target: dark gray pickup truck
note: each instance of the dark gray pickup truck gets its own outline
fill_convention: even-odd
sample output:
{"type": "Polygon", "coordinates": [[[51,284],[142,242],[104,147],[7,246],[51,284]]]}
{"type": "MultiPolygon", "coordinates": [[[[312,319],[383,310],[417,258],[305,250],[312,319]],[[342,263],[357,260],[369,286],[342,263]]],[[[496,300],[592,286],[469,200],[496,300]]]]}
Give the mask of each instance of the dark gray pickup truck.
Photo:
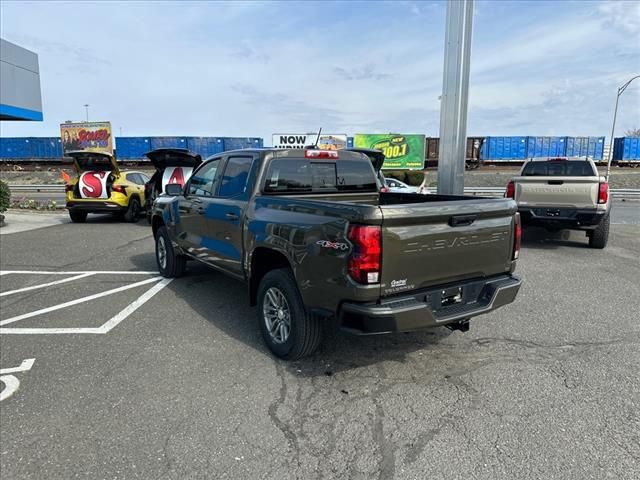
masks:
{"type": "Polygon", "coordinates": [[[264,149],[231,151],[211,157],[198,167],[184,188],[172,184],[155,201],[151,218],[159,269],[166,278],[183,275],[187,260],[197,260],[247,283],[250,305],[257,305],[259,325],[266,344],[277,357],[295,359],[312,353],[320,344],[325,326],[338,324],[342,329],[362,335],[414,330],[442,325],[466,331],[470,317],[491,311],[514,301],[522,281],[513,274],[520,247],[520,224],[514,200],[380,192],[376,173],[385,158],[380,152],[360,150],[327,151],[312,149],[264,149]]]}

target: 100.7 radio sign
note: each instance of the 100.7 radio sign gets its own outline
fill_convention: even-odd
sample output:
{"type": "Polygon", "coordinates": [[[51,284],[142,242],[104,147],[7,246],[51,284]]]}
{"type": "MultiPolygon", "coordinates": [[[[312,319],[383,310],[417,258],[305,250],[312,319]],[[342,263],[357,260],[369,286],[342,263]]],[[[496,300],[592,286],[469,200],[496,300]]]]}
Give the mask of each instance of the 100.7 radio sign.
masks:
{"type": "Polygon", "coordinates": [[[416,170],[424,168],[425,148],[425,135],[409,134],[355,134],[354,143],[356,147],[381,150],[386,156],[383,169],[401,169],[416,170]]]}

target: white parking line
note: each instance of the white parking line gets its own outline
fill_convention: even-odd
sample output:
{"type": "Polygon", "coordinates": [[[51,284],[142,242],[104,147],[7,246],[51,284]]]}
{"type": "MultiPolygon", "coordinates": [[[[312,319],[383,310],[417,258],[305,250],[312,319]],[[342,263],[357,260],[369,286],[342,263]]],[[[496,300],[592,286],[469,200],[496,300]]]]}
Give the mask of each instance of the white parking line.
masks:
{"type": "Polygon", "coordinates": [[[69,275],[91,273],[91,274],[118,275],[158,275],[159,271],[39,271],[17,270],[4,270],[0,272],[0,276],[11,274],[26,274],[49,275],[69,275]]]}
{"type": "Polygon", "coordinates": [[[27,371],[31,369],[35,361],[36,360],[32,358],[23,360],[20,366],[10,368],[0,369],[0,375],[3,375],[15,373],[27,371]]]}
{"type": "Polygon", "coordinates": [[[99,298],[117,293],[150,283],[160,281],[163,277],[158,276],[128,285],[109,290],[77,299],[57,305],[9,318],[0,322],[0,326],[2,326],[39,315],[62,309],[67,307],[86,302],[99,298]]]}
{"type": "Polygon", "coordinates": [[[90,276],[95,274],[92,272],[88,272],[90,273],[85,273],[71,277],[60,280],[28,287],[23,288],[9,291],[5,292],[0,292],[0,297],[6,296],[14,294],[33,290],[47,287],[55,285],[69,282],[90,276]]]}
{"type": "Polygon", "coordinates": [[[100,327],[101,333],[107,333],[139,308],[157,293],[169,284],[174,279],[170,278],[164,278],[156,285],[146,292],[100,327]]]}
{"type": "Polygon", "coordinates": [[[0,382],[5,384],[5,388],[0,393],[0,402],[8,398],[16,392],[20,385],[20,381],[12,374],[22,372],[29,371],[32,367],[35,361],[36,360],[32,358],[23,360],[20,366],[10,368],[0,369],[0,382]]]}
{"type": "MultiPolygon", "coordinates": [[[[0,334],[105,334],[114,328],[166,286],[174,279],[164,278],[158,282],[158,284],[154,286],[134,301],[100,327],[80,328],[0,328],[0,334]]],[[[156,276],[153,280],[158,280],[156,276]]],[[[138,282],[138,285],[143,282],[138,282]]]]}
{"type": "Polygon", "coordinates": [[[7,375],[5,376],[0,376],[0,382],[4,383],[5,387],[0,393],[0,402],[8,398],[12,395],[18,390],[20,383],[16,377],[12,375],[7,375]]]}

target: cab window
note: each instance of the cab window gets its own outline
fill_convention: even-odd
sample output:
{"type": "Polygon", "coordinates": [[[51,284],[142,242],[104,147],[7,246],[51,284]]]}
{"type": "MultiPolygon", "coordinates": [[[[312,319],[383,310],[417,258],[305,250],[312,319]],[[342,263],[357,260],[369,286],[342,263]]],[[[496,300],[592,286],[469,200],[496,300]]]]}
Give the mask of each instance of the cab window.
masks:
{"type": "Polygon", "coordinates": [[[370,162],[350,160],[342,160],[335,162],[313,162],[306,159],[273,159],[267,171],[264,189],[265,193],[278,194],[315,193],[331,191],[348,193],[365,192],[377,192],[376,175],[370,162]]]}
{"type": "Polygon", "coordinates": [[[193,174],[189,182],[189,187],[188,189],[189,195],[200,196],[212,196],[215,189],[215,185],[217,178],[218,169],[220,162],[219,158],[206,163],[193,174]]]}
{"type": "Polygon", "coordinates": [[[585,161],[555,161],[533,161],[526,164],[522,172],[521,176],[598,176],[589,162],[585,161]]]}
{"type": "Polygon", "coordinates": [[[239,156],[235,157],[230,157],[228,160],[224,170],[219,191],[217,196],[224,197],[232,197],[244,192],[252,162],[252,157],[244,156],[239,156]]]}

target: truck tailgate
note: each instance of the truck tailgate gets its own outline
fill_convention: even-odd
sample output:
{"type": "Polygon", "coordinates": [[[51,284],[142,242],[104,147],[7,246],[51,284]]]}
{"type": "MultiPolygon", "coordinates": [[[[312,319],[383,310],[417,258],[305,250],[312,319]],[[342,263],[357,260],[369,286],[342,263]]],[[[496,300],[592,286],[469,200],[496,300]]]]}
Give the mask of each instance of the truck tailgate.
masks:
{"type": "Polygon", "coordinates": [[[524,206],[544,206],[586,208],[595,208],[597,204],[599,181],[599,177],[556,177],[525,176],[514,179],[515,187],[515,198],[518,204],[524,206]]]}
{"type": "Polygon", "coordinates": [[[383,296],[471,278],[486,277],[510,271],[512,263],[512,252],[516,203],[509,199],[485,199],[472,197],[464,200],[380,206],[383,215],[382,236],[382,265],[381,292],[383,296]]]}

